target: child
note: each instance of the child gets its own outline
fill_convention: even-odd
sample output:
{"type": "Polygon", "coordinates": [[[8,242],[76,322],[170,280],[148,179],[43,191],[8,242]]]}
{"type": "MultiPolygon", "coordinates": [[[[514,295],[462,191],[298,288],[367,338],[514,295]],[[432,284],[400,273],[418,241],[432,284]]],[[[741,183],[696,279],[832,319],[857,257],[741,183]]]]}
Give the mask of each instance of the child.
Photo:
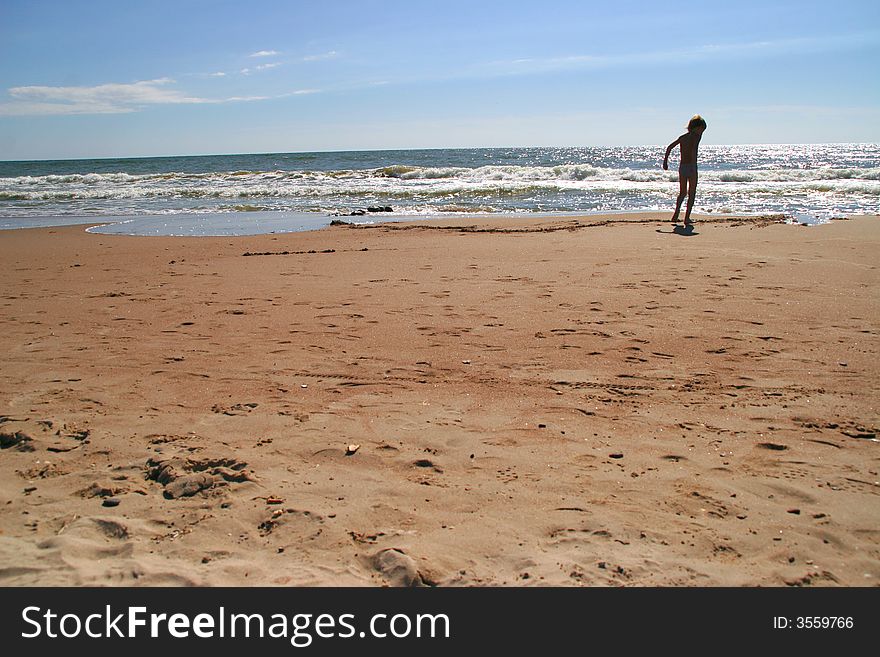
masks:
{"type": "Polygon", "coordinates": [[[697,166],[697,159],[698,147],[703,133],[707,126],[706,122],[698,113],[689,122],[687,127],[688,132],[681,136],[667,147],[663,163],[663,169],[668,171],[668,159],[671,151],[676,145],[680,145],[680,156],[679,177],[680,189],[672,222],[676,223],[679,217],[680,209],[685,196],[688,198],[684,222],[685,228],[692,227],[693,223],[690,218],[695,198],[698,177],[697,166]]]}

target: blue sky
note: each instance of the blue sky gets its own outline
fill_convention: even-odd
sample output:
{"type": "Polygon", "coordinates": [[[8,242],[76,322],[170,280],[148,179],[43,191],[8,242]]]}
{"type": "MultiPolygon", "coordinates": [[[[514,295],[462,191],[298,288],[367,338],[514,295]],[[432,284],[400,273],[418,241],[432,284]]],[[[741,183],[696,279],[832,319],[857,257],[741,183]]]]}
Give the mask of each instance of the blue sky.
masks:
{"type": "Polygon", "coordinates": [[[702,113],[710,124],[704,142],[719,143],[880,142],[880,4],[876,0],[676,2],[636,1],[483,1],[311,0],[279,2],[184,0],[137,2],[2,0],[0,7],[0,160],[362,149],[500,146],[664,144],[674,138],[693,113],[702,113]]]}

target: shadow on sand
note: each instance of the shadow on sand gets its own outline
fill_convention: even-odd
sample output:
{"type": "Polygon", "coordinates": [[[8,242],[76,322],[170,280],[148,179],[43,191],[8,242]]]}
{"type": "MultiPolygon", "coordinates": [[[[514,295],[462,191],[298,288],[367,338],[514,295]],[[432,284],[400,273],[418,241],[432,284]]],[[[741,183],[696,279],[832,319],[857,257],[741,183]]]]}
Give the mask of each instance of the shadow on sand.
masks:
{"type": "Polygon", "coordinates": [[[656,232],[664,234],[673,234],[685,237],[689,237],[699,235],[694,229],[693,225],[687,227],[679,225],[676,225],[670,230],[657,229],[656,232]]]}

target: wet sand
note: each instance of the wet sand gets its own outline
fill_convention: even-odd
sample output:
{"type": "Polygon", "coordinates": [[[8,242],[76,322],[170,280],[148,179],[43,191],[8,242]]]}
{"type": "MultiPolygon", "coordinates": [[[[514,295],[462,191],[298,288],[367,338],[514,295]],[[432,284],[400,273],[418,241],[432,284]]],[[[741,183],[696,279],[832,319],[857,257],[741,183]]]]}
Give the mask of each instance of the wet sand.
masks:
{"type": "Polygon", "coordinates": [[[0,585],[231,585],[876,586],[880,581],[880,456],[877,401],[880,397],[880,217],[864,217],[813,227],[782,225],[769,220],[701,217],[694,236],[676,235],[659,214],[519,220],[460,219],[233,238],[160,238],[86,234],[81,226],[0,232],[0,355],[0,585]]]}

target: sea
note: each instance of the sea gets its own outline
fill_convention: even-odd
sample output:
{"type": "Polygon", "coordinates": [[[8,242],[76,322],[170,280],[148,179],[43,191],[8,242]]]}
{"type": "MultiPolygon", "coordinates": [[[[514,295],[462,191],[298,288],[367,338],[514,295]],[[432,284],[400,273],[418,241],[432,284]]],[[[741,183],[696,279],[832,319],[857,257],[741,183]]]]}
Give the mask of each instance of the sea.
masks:
{"type": "MultiPolygon", "coordinates": [[[[471,215],[491,216],[586,215],[648,211],[670,212],[678,192],[676,152],[666,172],[661,167],[665,146],[440,149],[290,153],[38,161],[0,161],[0,229],[96,223],[95,232],[146,235],[239,235],[320,229],[335,219],[359,223],[471,215]]],[[[699,181],[695,212],[722,215],[778,215],[791,222],[814,224],[859,214],[880,214],[880,144],[704,145],[700,147],[699,181]]]]}

